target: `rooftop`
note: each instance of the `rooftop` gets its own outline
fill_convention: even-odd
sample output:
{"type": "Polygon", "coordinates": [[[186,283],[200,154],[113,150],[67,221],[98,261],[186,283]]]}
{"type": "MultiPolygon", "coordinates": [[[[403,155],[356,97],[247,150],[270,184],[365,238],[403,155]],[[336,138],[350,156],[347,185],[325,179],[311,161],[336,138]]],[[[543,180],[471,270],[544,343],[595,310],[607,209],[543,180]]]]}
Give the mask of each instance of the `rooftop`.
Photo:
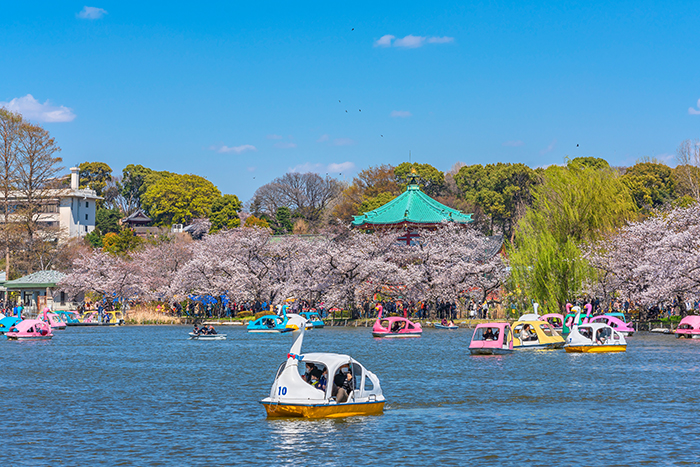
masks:
{"type": "Polygon", "coordinates": [[[46,288],[49,287],[53,287],[67,274],[53,270],[46,270],[44,271],[40,271],[9,281],[5,282],[4,286],[8,289],[46,288]]]}
{"type": "Polygon", "coordinates": [[[440,224],[445,221],[465,224],[473,222],[472,215],[463,213],[438,202],[422,192],[417,184],[412,183],[407,186],[406,191],[391,201],[376,209],[354,217],[351,226],[362,228],[371,228],[375,226],[385,226],[390,225],[395,226],[404,225],[427,226],[440,224]]]}

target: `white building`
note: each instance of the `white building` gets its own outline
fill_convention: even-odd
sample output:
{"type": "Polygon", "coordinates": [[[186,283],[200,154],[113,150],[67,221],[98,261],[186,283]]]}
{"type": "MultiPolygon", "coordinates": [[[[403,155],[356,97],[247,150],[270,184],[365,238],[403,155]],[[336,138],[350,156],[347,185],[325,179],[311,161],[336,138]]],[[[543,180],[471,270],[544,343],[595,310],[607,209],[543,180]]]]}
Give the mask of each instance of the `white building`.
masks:
{"type": "MultiPolygon", "coordinates": [[[[93,189],[79,189],[79,170],[76,166],[71,169],[70,188],[49,189],[44,192],[41,211],[37,220],[40,226],[59,229],[61,233],[69,238],[76,237],[81,237],[94,230],[96,219],[96,202],[100,198],[93,189]]],[[[18,194],[10,200],[11,206],[21,205],[22,197],[18,194]]]]}

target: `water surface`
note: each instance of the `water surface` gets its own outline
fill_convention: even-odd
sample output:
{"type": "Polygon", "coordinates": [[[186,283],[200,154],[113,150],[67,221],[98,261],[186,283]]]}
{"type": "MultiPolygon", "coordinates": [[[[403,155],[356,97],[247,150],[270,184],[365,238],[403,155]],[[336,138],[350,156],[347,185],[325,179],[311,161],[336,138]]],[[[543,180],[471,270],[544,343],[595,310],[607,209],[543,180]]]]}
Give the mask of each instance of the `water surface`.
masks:
{"type": "Polygon", "coordinates": [[[268,420],[259,400],[268,395],[273,376],[291,346],[291,336],[248,334],[241,328],[220,328],[229,335],[226,341],[199,342],[187,340],[188,326],[133,327],[69,328],[46,342],[12,342],[0,337],[0,387],[5,409],[0,434],[5,445],[0,456],[1,465],[350,465],[575,465],[684,465],[700,463],[698,412],[700,405],[700,340],[677,340],[673,337],[641,333],[630,338],[627,353],[578,355],[557,351],[522,351],[509,356],[471,357],[467,351],[471,330],[443,331],[427,329],[421,339],[373,340],[370,328],[329,328],[308,332],[303,350],[349,353],[379,377],[388,401],[384,415],[336,420],[268,420]]]}

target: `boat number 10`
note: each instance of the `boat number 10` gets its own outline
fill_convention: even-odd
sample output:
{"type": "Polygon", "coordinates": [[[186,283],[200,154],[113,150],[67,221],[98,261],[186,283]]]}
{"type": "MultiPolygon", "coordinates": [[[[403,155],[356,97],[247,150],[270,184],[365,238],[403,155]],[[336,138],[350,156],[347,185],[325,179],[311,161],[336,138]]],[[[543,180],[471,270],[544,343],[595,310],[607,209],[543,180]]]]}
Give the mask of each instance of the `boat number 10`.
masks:
{"type": "Polygon", "coordinates": [[[287,393],[287,388],[285,387],[279,387],[278,390],[278,395],[286,395],[287,393]]]}

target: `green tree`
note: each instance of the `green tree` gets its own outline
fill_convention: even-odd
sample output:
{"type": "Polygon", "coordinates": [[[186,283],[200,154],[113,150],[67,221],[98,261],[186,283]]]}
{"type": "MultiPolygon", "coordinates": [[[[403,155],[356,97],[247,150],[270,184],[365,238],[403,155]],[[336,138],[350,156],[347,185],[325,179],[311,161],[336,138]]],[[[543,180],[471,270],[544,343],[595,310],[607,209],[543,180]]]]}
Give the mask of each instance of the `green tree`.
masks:
{"type": "Polygon", "coordinates": [[[512,237],[513,229],[520,215],[532,201],[531,189],[539,182],[540,177],[536,171],[523,164],[497,163],[484,166],[479,164],[462,167],[453,177],[463,199],[478,207],[482,214],[483,218],[478,220],[481,228],[486,234],[492,234],[496,231],[501,231],[508,239],[512,237]]]}
{"type": "Polygon", "coordinates": [[[220,191],[209,181],[200,176],[192,175],[182,175],[174,174],[162,178],[148,187],[142,198],[143,205],[154,220],[155,224],[161,226],[167,226],[177,223],[188,224],[195,218],[209,218],[213,202],[222,196],[220,191]]]}
{"type": "Polygon", "coordinates": [[[214,233],[224,229],[232,229],[240,226],[240,219],[238,214],[242,208],[242,204],[236,195],[223,195],[215,200],[211,207],[211,213],[209,219],[211,223],[210,233],[214,233]]]}
{"type": "Polygon", "coordinates": [[[533,190],[533,203],[516,227],[513,243],[507,248],[511,266],[511,288],[520,289],[550,311],[562,310],[568,300],[578,295],[585,280],[595,280],[595,272],[581,254],[582,245],[595,241],[620,226],[633,217],[635,209],[634,202],[626,185],[612,169],[597,169],[581,164],[575,164],[566,168],[554,166],[545,170],[543,183],[533,190]]]}
{"type": "Polygon", "coordinates": [[[627,169],[622,179],[629,188],[637,207],[646,211],[655,208],[672,201],[677,197],[675,189],[676,183],[671,169],[664,164],[652,162],[641,162],[627,169]]]}
{"type": "Polygon", "coordinates": [[[417,175],[416,180],[423,191],[431,197],[435,197],[441,195],[446,189],[445,174],[429,164],[410,163],[404,162],[395,168],[394,172],[397,181],[404,190],[412,174],[417,175]]]}
{"type": "Polygon", "coordinates": [[[112,170],[110,166],[102,162],[83,162],[78,166],[79,170],[79,184],[80,188],[89,188],[95,190],[98,196],[103,196],[105,187],[112,178],[112,170]]]}
{"type": "Polygon", "coordinates": [[[287,206],[282,206],[277,209],[275,216],[275,222],[274,233],[279,235],[280,234],[284,234],[291,233],[293,229],[292,216],[291,210],[287,206]]]}
{"type": "Polygon", "coordinates": [[[360,205],[358,209],[358,215],[360,215],[378,208],[386,204],[392,200],[396,197],[393,193],[388,192],[384,192],[378,194],[375,196],[365,199],[360,205]]]}
{"type": "Polygon", "coordinates": [[[384,165],[370,167],[359,172],[353,180],[353,183],[343,191],[338,202],[333,211],[333,217],[343,220],[348,222],[352,220],[352,216],[358,214],[358,209],[365,200],[376,196],[382,193],[389,193],[395,197],[402,193],[402,189],[397,182],[393,166],[384,164],[384,165]]]}
{"type": "Polygon", "coordinates": [[[582,166],[591,168],[596,169],[601,169],[610,168],[609,163],[605,159],[588,156],[589,157],[577,157],[568,161],[567,165],[570,167],[577,166],[582,166]]]}
{"type": "Polygon", "coordinates": [[[115,209],[111,209],[99,208],[96,213],[96,228],[100,234],[104,235],[111,232],[115,233],[120,231],[120,227],[119,222],[121,218],[121,213],[115,209]]]}
{"type": "Polygon", "coordinates": [[[130,213],[143,206],[142,199],[148,188],[162,179],[176,174],[165,171],[155,171],[140,165],[129,164],[122,170],[123,176],[121,184],[121,194],[125,201],[127,213],[130,213]]]}

